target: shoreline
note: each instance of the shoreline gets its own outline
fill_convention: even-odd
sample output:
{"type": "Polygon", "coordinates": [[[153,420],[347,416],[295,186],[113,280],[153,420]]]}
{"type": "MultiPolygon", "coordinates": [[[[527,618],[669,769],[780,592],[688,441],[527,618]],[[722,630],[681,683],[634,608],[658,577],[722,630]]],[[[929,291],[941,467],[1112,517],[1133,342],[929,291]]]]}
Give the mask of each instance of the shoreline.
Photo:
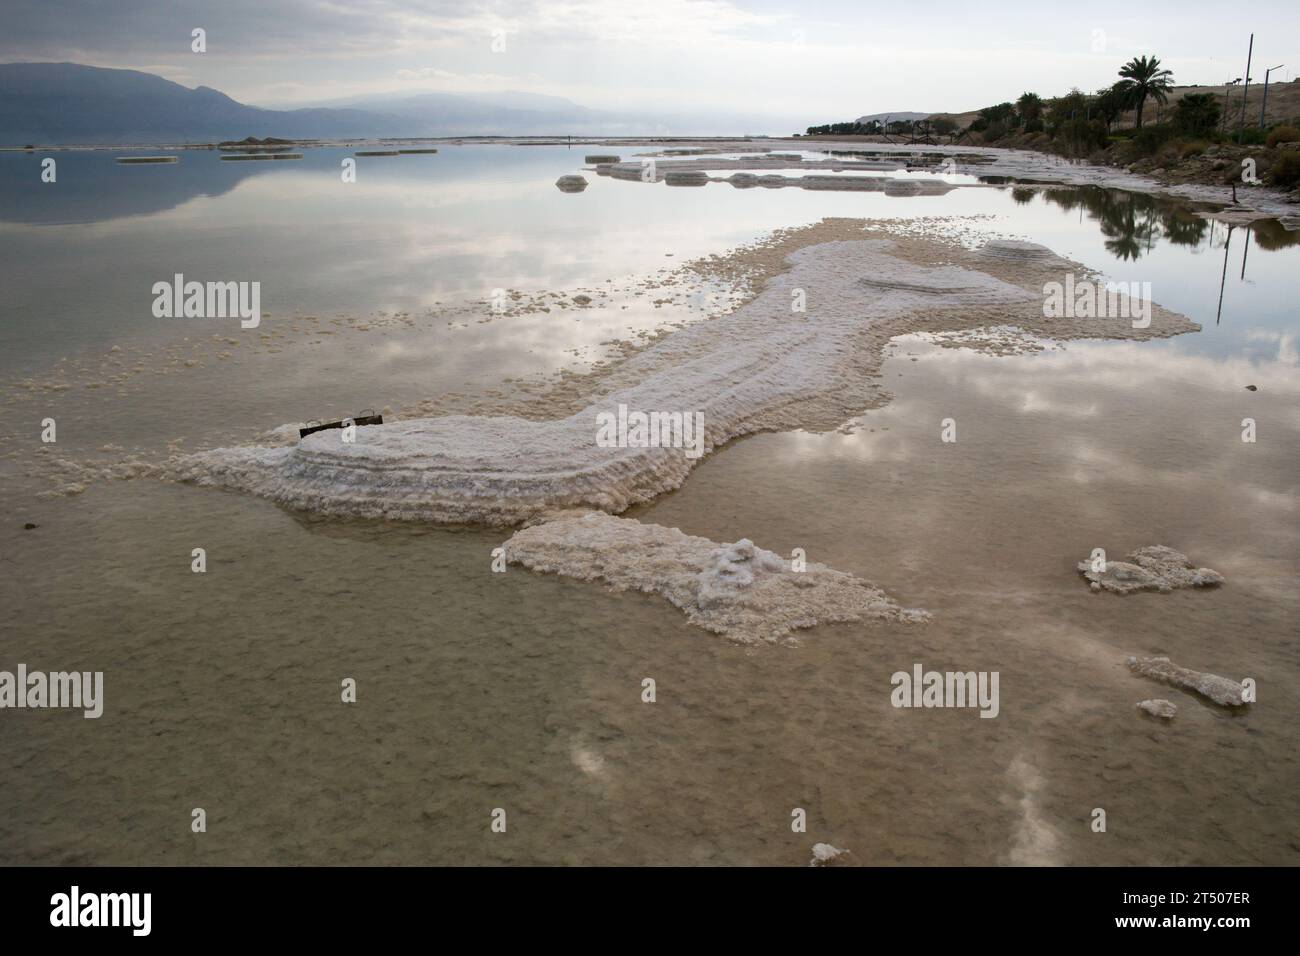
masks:
{"type": "MultiPolygon", "coordinates": [[[[1047,153],[994,146],[894,144],[873,141],[866,137],[696,137],[686,136],[610,137],[560,136],[464,136],[297,140],[285,142],[297,148],[344,148],[405,143],[459,145],[650,147],[664,145],[730,152],[765,152],[802,148],[807,151],[875,154],[934,155],[952,157],[956,164],[953,172],[977,176],[1004,176],[1030,184],[1089,185],[1219,205],[1236,218],[1221,220],[1240,223],[1275,217],[1289,230],[1300,229],[1300,204],[1290,201],[1286,192],[1262,185],[1241,187],[1234,203],[1231,187],[1200,183],[1171,184],[1116,166],[1096,166],[1047,153]],[[979,156],[989,161],[963,165],[962,159],[979,156]]],[[[0,152],[28,153],[58,151],[79,152],[135,150],[218,151],[217,142],[208,143],[120,144],[83,144],[0,146],[0,152]]]]}

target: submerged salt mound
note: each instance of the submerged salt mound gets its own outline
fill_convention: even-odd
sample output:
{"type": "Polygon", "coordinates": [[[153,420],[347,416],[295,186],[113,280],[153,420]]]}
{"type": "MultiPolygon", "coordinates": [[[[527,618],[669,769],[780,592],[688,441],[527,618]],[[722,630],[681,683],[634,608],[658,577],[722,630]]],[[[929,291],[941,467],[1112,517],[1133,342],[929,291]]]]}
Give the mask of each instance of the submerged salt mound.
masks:
{"type": "Polygon", "coordinates": [[[1177,715],[1177,706],[1167,699],[1146,699],[1135,705],[1138,709],[1151,716],[1166,720],[1170,720],[1177,715]]]}
{"type": "Polygon", "coordinates": [[[816,843],[812,849],[812,855],[809,865],[814,867],[842,865],[842,861],[838,862],[841,857],[848,855],[850,851],[838,848],[826,843],[816,843]]]}
{"type": "Polygon", "coordinates": [[[1033,242],[1014,240],[992,239],[980,247],[977,254],[984,258],[1009,262],[1026,262],[1044,264],[1051,264],[1064,261],[1048,247],[1033,242]]]}
{"type": "Polygon", "coordinates": [[[1079,562],[1077,568],[1089,581],[1094,592],[1103,589],[1122,594],[1151,590],[1167,593],[1177,588],[1194,587],[1213,587],[1223,584],[1225,579],[1217,572],[1207,568],[1195,568],[1186,555],[1165,546],[1158,545],[1141,548],[1128,555],[1129,561],[1108,561],[1103,572],[1094,571],[1091,560],[1079,562]]]}
{"type": "Polygon", "coordinates": [[[867,275],[858,280],[862,286],[875,292],[893,294],[898,301],[909,301],[919,308],[936,300],[942,300],[945,305],[980,305],[998,302],[1002,295],[1002,291],[985,283],[968,283],[965,276],[955,273],[939,274],[935,273],[921,281],[902,279],[887,275],[867,275]]]}
{"type": "Polygon", "coordinates": [[[588,186],[588,182],[584,176],[573,174],[568,174],[558,178],[555,185],[563,192],[581,192],[588,186]]]}
{"type": "Polygon", "coordinates": [[[1129,657],[1128,664],[1131,671],[1139,676],[1175,687],[1195,692],[1222,706],[1231,707],[1245,706],[1242,684],[1223,677],[1182,667],[1173,663],[1167,656],[1144,658],[1129,657]]]}
{"type": "Polygon", "coordinates": [[[778,643],[792,631],[822,624],[870,619],[910,622],[928,620],[926,612],[901,608],[879,589],[850,575],[810,561],[804,571],[793,570],[792,563],[743,539],[733,544],[722,544],[672,528],[595,513],[563,515],[517,532],[505,544],[506,559],[535,571],[604,582],[617,591],[632,590],[659,594],[688,615],[689,622],[742,643],[778,643]]]}

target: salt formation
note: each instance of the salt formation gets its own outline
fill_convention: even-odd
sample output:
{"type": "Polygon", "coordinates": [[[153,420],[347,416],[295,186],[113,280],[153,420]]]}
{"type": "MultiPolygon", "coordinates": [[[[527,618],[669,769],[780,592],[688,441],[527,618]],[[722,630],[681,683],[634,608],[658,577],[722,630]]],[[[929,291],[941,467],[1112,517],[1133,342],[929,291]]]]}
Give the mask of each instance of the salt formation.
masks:
{"type": "Polygon", "coordinates": [[[1153,589],[1165,593],[1177,588],[1194,587],[1213,587],[1224,583],[1223,576],[1209,568],[1195,568],[1186,555],[1165,546],[1158,545],[1141,548],[1128,555],[1129,562],[1108,561],[1103,572],[1094,571],[1091,560],[1077,563],[1078,570],[1090,581],[1092,590],[1097,591],[1104,589],[1122,594],[1153,589]]]}
{"type": "Polygon", "coordinates": [[[517,532],[505,544],[506,559],[535,571],[604,582],[617,591],[633,590],[660,595],[684,612],[691,623],[741,643],[777,643],[792,631],[821,624],[871,619],[912,623],[929,619],[924,611],[903,609],[878,588],[853,576],[810,561],[801,572],[791,562],[744,539],[732,544],[722,544],[668,527],[593,512],[585,514],[565,514],[517,532]]]}
{"type": "Polygon", "coordinates": [[[938,179],[894,179],[875,176],[804,175],[787,176],[777,173],[757,174],[749,170],[796,168],[839,173],[844,171],[898,169],[900,163],[833,160],[803,161],[798,155],[778,154],[739,159],[680,160],[658,163],[652,167],[630,162],[603,163],[596,166],[598,174],[629,181],[660,182],[678,186],[700,186],[710,182],[709,173],[721,170],[740,170],[721,180],[741,189],[759,186],[770,188],[797,187],[812,190],[883,192],[892,196],[942,195],[961,186],[938,179]]]}
{"type": "Polygon", "coordinates": [[[620,162],[621,157],[617,155],[596,154],[585,156],[585,162],[590,165],[611,164],[620,162]]]}
{"type": "Polygon", "coordinates": [[[1047,247],[1032,242],[1015,240],[991,239],[978,250],[980,257],[1009,262],[1059,263],[1064,261],[1047,247]]]}
{"type": "Polygon", "coordinates": [[[1242,684],[1217,675],[1196,671],[1173,664],[1169,658],[1161,656],[1146,658],[1129,657],[1128,662],[1129,669],[1139,676],[1175,687],[1193,691],[1222,706],[1233,707],[1244,706],[1242,684]]]}
{"type": "Polygon", "coordinates": [[[582,175],[563,175],[556,181],[556,185],[562,192],[580,192],[587,187],[588,182],[582,175]]]}
{"type": "Polygon", "coordinates": [[[809,175],[798,178],[794,178],[787,181],[790,185],[798,185],[802,188],[810,190],[852,191],[870,191],[879,192],[884,191],[886,179],[880,177],[815,175],[809,175]]]}
{"type": "Polygon", "coordinates": [[[825,843],[816,843],[812,850],[812,857],[809,866],[821,866],[834,865],[834,861],[838,858],[851,852],[825,843]]]}
{"type": "MultiPolygon", "coordinates": [[[[355,441],[345,443],[339,430],[317,432],[288,445],[221,448],[180,458],[167,466],[171,478],[254,493],[292,508],[337,515],[454,523],[515,524],[554,508],[582,508],[617,513],[679,487],[699,459],[694,449],[667,447],[602,447],[597,444],[597,416],[617,408],[702,414],[705,427],[703,455],[732,438],[764,430],[833,429],[882,399],[875,378],[885,344],[897,334],[1016,323],[1029,331],[1041,327],[1041,275],[1031,268],[1001,269],[1006,280],[971,267],[981,260],[945,245],[943,255],[965,265],[926,266],[908,260],[892,240],[874,238],[824,242],[795,249],[786,259],[790,270],[770,277],[761,293],[735,311],[673,331],[621,363],[587,392],[588,407],[564,417],[541,421],[510,416],[445,415],[356,428],[355,441]],[[811,308],[792,317],[790,303],[793,290],[805,289],[811,308]]],[[[1115,336],[1142,338],[1193,330],[1193,323],[1155,307],[1150,329],[1107,332],[1115,336]]],[[[1098,335],[1095,321],[1051,322],[1051,335],[1098,335]]]]}
{"type": "Polygon", "coordinates": [[[1177,706],[1170,701],[1163,699],[1148,699],[1137,703],[1137,708],[1154,717],[1168,720],[1176,716],[1177,706]]]}
{"type": "Polygon", "coordinates": [[[597,414],[618,408],[702,413],[705,426],[704,454],[733,437],[761,430],[822,424],[831,429],[872,404],[878,393],[869,378],[878,354],[863,337],[870,327],[913,310],[965,304],[973,288],[983,290],[982,305],[1000,307],[1036,302],[1034,293],[993,277],[954,266],[920,267],[890,255],[886,239],[826,243],[797,250],[790,257],[793,269],[770,280],[762,293],[735,312],[678,330],[622,364],[617,389],[569,418],[541,421],[501,416],[444,416],[356,428],[355,442],[344,442],[339,431],[312,433],[291,447],[248,446],[215,450],[180,459],[174,470],[178,479],[248,491],[291,507],[333,514],[458,523],[512,524],[552,508],[592,508],[616,513],[678,487],[698,460],[681,448],[598,447],[597,414]],[[806,289],[815,307],[791,321],[791,289],[806,289]],[[863,275],[883,284],[873,289],[860,284],[863,275]],[[929,285],[941,290],[922,296],[914,288],[929,285]]]}
{"type": "Polygon", "coordinates": [[[920,183],[915,180],[908,180],[890,179],[885,181],[885,187],[884,191],[886,195],[895,196],[899,196],[916,195],[920,193],[921,189],[920,183]]]}
{"type": "Polygon", "coordinates": [[[687,170],[683,171],[667,170],[663,176],[664,182],[670,186],[704,186],[710,181],[707,173],[701,170],[687,170]]]}

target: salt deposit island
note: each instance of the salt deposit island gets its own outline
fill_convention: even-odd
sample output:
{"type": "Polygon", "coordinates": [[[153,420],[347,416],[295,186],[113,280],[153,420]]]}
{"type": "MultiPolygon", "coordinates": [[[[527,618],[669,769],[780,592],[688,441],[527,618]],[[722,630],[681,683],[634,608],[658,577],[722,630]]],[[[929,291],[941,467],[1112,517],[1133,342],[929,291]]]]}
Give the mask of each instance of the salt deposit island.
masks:
{"type": "Polygon", "coordinates": [[[451,414],[358,427],[351,442],[337,428],[297,437],[296,429],[279,429],[260,444],[221,448],[173,460],[168,470],[174,479],[258,495],[290,508],[330,515],[504,527],[526,526],[505,543],[506,559],[532,569],[659,594],[699,626],[741,642],[773,642],[818,623],[866,619],[923,621],[925,612],[905,609],[871,584],[810,561],[803,568],[744,539],[726,545],[615,515],[681,486],[696,463],[732,439],[764,430],[832,430],[889,398],[878,383],[884,347],[897,334],[1015,327],[1052,338],[1169,336],[1199,328],[1184,317],[1155,306],[1149,327],[1092,319],[1044,319],[1042,284],[1083,269],[1034,244],[992,241],[973,251],[954,241],[889,233],[887,226],[856,220],[829,220],[808,228],[758,293],[733,311],[665,334],[592,380],[581,411],[549,420],[451,414]],[[680,409],[704,425],[695,447],[634,447],[597,441],[597,421],[621,406],[644,410],[680,409]],[[790,305],[802,295],[804,311],[790,305]]]}

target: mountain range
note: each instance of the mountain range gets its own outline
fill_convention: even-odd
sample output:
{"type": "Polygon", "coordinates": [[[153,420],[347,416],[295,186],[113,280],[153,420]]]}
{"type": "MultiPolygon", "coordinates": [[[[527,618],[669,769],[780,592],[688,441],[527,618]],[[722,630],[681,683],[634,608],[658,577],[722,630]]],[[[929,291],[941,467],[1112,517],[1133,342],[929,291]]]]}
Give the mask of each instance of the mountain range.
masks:
{"type": "Polygon", "coordinates": [[[150,73],[66,63],[0,63],[0,146],[61,144],[197,143],[270,136],[289,139],[507,135],[736,135],[787,131],[798,127],[797,118],[782,120],[759,116],[622,113],[590,109],[559,97],[517,92],[443,93],[359,97],[310,108],[269,110],[241,103],[205,85],[192,89],[150,73]]]}

